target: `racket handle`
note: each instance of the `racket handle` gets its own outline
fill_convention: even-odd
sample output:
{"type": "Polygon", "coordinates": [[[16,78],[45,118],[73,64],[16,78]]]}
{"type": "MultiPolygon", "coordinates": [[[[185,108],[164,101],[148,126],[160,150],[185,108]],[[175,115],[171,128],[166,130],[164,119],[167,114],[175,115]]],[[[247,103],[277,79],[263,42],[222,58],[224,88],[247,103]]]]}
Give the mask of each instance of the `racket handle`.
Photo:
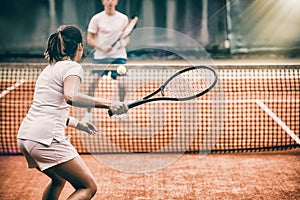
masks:
{"type": "Polygon", "coordinates": [[[108,110],[108,113],[110,117],[114,115],[112,111],[110,110],[108,110]]]}
{"type": "Polygon", "coordinates": [[[140,105],[149,102],[146,100],[141,100],[137,101],[127,105],[129,109],[133,108],[140,105]]]}
{"type": "Polygon", "coordinates": [[[115,41],[111,46],[112,47],[113,47],[118,43],[116,42],[120,41],[120,38],[117,38],[119,39],[115,41]]]}
{"type": "MultiPolygon", "coordinates": [[[[130,104],[127,105],[129,109],[130,109],[137,106],[141,104],[141,102],[140,101],[130,104]]],[[[110,110],[108,110],[108,113],[110,117],[114,115],[114,113],[110,110]]]]}

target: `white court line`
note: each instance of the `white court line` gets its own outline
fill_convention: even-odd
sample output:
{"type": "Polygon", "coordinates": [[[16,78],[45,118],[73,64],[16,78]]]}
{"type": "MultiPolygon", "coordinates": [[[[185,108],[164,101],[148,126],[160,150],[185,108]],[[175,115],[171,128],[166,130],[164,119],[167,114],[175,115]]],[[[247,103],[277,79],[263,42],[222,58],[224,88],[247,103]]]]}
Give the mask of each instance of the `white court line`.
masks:
{"type": "Polygon", "coordinates": [[[300,144],[300,140],[298,136],[291,130],[290,129],[281,119],[277,117],[275,113],[271,110],[260,100],[256,100],[256,103],[271,117],[275,120],[278,124],[279,125],[296,141],[296,143],[300,144]]]}
{"type": "MultiPolygon", "coordinates": [[[[219,100],[215,99],[211,100],[201,100],[201,98],[198,99],[190,100],[187,102],[198,103],[229,103],[233,104],[238,103],[258,103],[256,102],[260,100],[258,99],[243,99],[235,100],[237,99],[227,100],[219,100]]],[[[264,100],[265,102],[276,103],[299,103],[300,101],[300,99],[270,99],[268,100],[264,100]]],[[[178,101],[174,101],[174,102],[171,101],[167,103],[178,103],[178,101]]],[[[182,101],[182,103],[186,103],[186,101],[182,101]]],[[[129,101],[133,101],[135,100],[131,100],[129,101]]]]}
{"type": "MultiPolygon", "coordinates": [[[[232,100],[197,100],[195,101],[206,103],[235,103],[233,104],[238,103],[258,103],[256,102],[261,100],[255,99],[242,99],[238,100],[234,99],[232,100]]],[[[265,100],[265,102],[278,103],[299,103],[300,101],[300,99],[271,99],[269,100],[265,100]]]]}
{"type": "Polygon", "coordinates": [[[0,95],[0,99],[10,92],[11,91],[15,89],[24,83],[25,81],[26,80],[22,79],[16,82],[16,83],[11,86],[7,88],[3,91],[2,91],[0,95]]]}

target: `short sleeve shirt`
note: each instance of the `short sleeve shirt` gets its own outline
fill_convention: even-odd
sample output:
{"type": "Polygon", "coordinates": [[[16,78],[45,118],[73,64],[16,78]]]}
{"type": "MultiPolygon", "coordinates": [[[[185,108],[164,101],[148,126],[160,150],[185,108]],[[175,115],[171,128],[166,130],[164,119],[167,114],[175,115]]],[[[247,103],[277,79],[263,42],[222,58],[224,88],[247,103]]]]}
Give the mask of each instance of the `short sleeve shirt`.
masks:
{"type": "MultiPolygon", "coordinates": [[[[118,38],[121,34],[124,29],[127,25],[129,21],[127,16],[126,15],[122,13],[117,11],[114,15],[107,15],[104,10],[91,18],[88,28],[88,32],[95,34],[94,38],[96,42],[99,46],[103,45],[108,46],[112,45],[118,38]]],[[[126,50],[125,47],[119,49],[117,44],[110,52],[103,52],[97,48],[94,54],[94,58],[96,59],[111,58],[127,58],[126,50]]]]}
{"type": "Polygon", "coordinates": [[[59,61],[52,65],[48,65],[40,74],[36,82],[35,90],[33,100],[30,108],[19,129],[18,134],[18,139],[27,139],[41,143],[49,146],[54,138],[59,142],[65,138],[65,131],[66,123],[69,113],[70,105],[67,104],[64,97],[63,87],[64,81],[67,77],[73,75],[78,76],[82,81],[83,77],[83,70],[80,64],[70,60],[65,61],[59,61]]]}

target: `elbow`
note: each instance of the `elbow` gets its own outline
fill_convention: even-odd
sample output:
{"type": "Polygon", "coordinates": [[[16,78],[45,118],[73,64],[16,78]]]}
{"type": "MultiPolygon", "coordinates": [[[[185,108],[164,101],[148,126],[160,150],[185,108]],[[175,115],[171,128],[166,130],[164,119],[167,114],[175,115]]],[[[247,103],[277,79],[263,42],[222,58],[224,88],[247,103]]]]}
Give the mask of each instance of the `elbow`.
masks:
{"type": "Polygon", "coordinates": [[[95,34],[88,32],[87,37],[87,44],[90,45],[90,46],[95,48],[96,46],[97,48],[97,44],[95,40],[95,34]]]}
{"type": "Polygon", "coordinates": [[[66,100],[67,104],[68,104],[72,106],[73,105],[73,101],[71,100],[66,100]]]}
{"type": "Polygon", "coordinates": [[[74,94],[65,94],[64,97],[67,103],[67,104],[72,105],[73,105],[74,101],[75,103],[76,95],[74,94]]]}
{"type": "Polygon", "coordinates": [[[92,37],[88,35],[87,38],[87,44],[91,46],[93,46],[93,38],[92,37]]]}

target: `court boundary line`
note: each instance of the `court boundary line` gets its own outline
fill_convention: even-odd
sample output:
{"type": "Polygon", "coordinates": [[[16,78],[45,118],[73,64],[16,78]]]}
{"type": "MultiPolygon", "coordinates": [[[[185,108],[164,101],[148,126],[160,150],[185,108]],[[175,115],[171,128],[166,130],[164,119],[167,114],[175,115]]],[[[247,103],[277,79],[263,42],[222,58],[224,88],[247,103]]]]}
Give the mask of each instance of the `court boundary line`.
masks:
{"type": "Polygon", "coordinates": [[[2,91],[0,95],[0,99],[1,99],[7,94],[14,90],[18,87],[22,85],[25,81],[24,79],[21,79],[14,84],[9,87],[8,87],[4,90],[2,91]]]}
{"type": "MultiPolygon", "coordinates": [[[[199,99],[201,100],[191,100],[188,102],[193,102],[198,103],[196,102],[207,103],[232,103],[257,103],[257,101],[262,101],[258,99],[243,99],[221,100],[203,100],[199,99]]],[[[268,99],[263,101],[266,101],[264,102],[281,103],[299,103],[300,101],[300,99],[268,99]]]]}
{"type": "Polygon", "coordinates": [[[263,103],[264,102],[260,100],[256,100],[256,103],[271,117],[278,125],[282,127],[282,129],[286,131],[286,133],[290,135],[290,137],[294,139],[296,142],[296,143],[300,144],[300,140],[298,136],[281,120],[272,110],[268,108],[268,106],[263,103]]]}

